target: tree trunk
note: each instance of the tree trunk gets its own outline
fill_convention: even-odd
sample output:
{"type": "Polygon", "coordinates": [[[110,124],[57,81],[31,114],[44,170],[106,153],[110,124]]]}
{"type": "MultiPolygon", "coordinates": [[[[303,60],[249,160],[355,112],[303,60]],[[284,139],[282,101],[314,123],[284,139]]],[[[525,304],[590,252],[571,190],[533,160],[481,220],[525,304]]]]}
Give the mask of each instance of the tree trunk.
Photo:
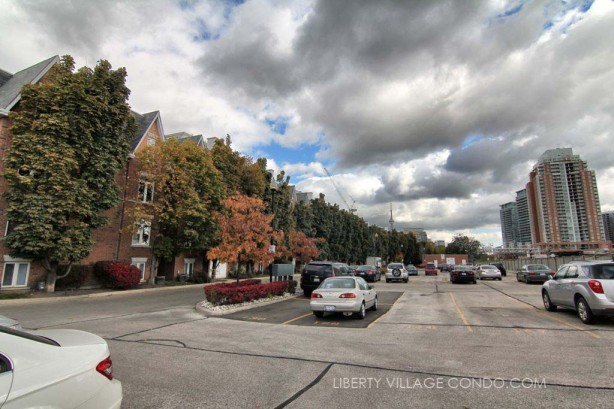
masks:
{"type": "Polygon", "coordinates": [[[57,272],[55,271],[49,271],[47,272],[46,281],[46,292],[49,293],[54,293],[55,291],[55,286],[57,278],[57,272]]]}

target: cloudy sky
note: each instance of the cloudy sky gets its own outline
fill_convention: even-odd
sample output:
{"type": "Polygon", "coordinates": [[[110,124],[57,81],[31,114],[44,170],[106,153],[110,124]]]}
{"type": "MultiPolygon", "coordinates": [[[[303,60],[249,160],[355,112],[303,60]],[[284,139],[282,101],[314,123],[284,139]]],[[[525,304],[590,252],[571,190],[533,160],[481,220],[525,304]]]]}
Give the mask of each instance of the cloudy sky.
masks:
{"type": "Polygon", "coordinates": [[[387,226],[391,202],[397,227],[425,227],[431,239],[449,239],[456,233],[470,234],[485,243],[500,244],[499,204],[514,200],[516,190],[523,189],[535,160],[548,148],[571,147],[596,171],[603,210],[614,210],[614,1],[389,1],[233,0],[228,1],[0,0],[0,68],[13,73],[54,55],[72,54],[80,67],[106,58],[115,67],[127,67],[132,109],[141,113],[160,110],[166,134],[181,131],[208,136],[231,136],[235,148],[252,157],[267,157],[271,168],[287,172],[299,190],[325,194],[328,200],[345,207],[323,168],[327,168],[350,204],[354,201],[359,215],[375,225],[387,226]]]}

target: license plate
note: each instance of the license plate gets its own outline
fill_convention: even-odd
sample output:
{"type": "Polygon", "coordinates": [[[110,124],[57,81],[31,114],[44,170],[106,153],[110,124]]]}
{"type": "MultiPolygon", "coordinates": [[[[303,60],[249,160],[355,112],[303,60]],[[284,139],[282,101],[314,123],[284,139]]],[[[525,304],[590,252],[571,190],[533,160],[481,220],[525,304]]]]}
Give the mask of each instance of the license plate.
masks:
{"type": "Polygon", "coordinates": [[[466,276],[466,273],[461,273],[462,276],[466,276]]]}
{"type": "Polygon", "coordinates": [[[540,273],[541,276],[545,276],[547,274],[545,273],[540,273]]]}
{"type": "Polygon", "coordinates": [[[336,308],[335,306],[325,306],[325,311],[330,312],[334,312],[336,308]]]}
{"type": "Polygon", "coordinates": [[[318,277],[313,277],[313,282],[320,282],[320,278],[318,277]]]}

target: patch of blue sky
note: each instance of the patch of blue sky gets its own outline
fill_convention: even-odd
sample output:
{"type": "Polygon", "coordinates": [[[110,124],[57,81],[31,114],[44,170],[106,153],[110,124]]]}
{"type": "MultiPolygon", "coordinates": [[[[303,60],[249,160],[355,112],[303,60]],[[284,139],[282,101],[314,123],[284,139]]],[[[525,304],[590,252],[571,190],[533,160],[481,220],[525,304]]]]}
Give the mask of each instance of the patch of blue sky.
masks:
{"type": "Polygon", "coordinates": [[[508,8],[504,10],[504,12],[497,15],[497,19],[502,20],[517,14],[521,12],[525,4],[525,2],[523,1],[514,6],[508,8]]]}
{"type": "Polygon", "coordinates": [[[198,34],[193,37],[193,41],[210,41],[218,39],[221,33],[210,30],[206,22],[202,18],[198,18],[196,21],[198,34]]]}
{"type": "Polygon", "coordinates": [[[280,165],[284,163],[289,163],[293,164],[298,163],[303,163],[307,164],[316,161],[316,155],[320,149],[320,144],[308,145],[302,145],[295,148],[285,147],[276,142],[273,142],[266,146],[259,146],[258,149],[259,155],[275,160],[276,163],[280,165]]]}
{"type": "Polygon", "coordinates": [[[468,135],[461,145],[462,150],[463,149],[467,149],[472,145],[486,138],[486,136],[482,134],[476,133],[468,135]]]}
{"type": "Polygon", "coordinates": [[[556,7],[551,4],[544,6],[544,12],[549,18],[543,26],[544,31],[547,31],[551,29],[557,24],[564,20],[567,14],[572,11],[577,11],[581,14],[570,19],[558,29],[562,33],[566,33],[569,28],[581,19],[583,14],[587,13],[591,8],[594,3],[594,0],[571,1],[564,0],[560,0],[556,7]]]}
{"type": "Polygon", "coordinates": [[[280,116],[275,118],[265,118],[265,122],[270,129],[275,133],[281,135],[285,135],[288,126],[289,118],[284,116],[280,116]]]}

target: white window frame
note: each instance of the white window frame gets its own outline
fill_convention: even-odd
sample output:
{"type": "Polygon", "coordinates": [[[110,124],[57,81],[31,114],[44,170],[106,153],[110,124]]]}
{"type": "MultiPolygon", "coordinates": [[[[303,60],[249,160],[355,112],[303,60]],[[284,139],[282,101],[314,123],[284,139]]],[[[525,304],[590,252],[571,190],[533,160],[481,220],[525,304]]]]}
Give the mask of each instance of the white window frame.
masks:
{"type": "Polygon", "coordinates": [[[144,278],[147,264],[147,258],[139,258],[133,257],[131,260],[131,265],[136,266],[141,272],[141,279],[140,281],[142,282],[146,279],[144,278]]]}
{"type": "Polygon", "coordinates": [[[147,146],[154,146],[156,143],[156,138],[154,134],[150,132],[147,135],[147,146]]]}
{"type": "Polygon", "coordinates": [[[141,220],[140,223],[137,223],[138,229],[132,237],[132,247],[150,247],[151,229],[151,221],[141,220]],[[145,228],[149,228],[146,240],[144,232],[145,228]]]}
{"type": "Polygon", "coordinates": [[[4,257],[4,263],[1,286],[3,288],[27,288],[30,270],[30,260],[20,259],[16,259],[6,255],[4,257]],[[12,264],[15,266],[13,270],[13,275],[12,280],[10,284],[4,284],[5,276],[6,272],[6,268],[8,264],[12,264]],[[25,283],[21,285],[17,285],[17,279],[20,265],[26,265],[25,283]]]}
{"type": "Polygon", "coordinates": [[[141,180],[140,182],[139,180],[138,196],[138,200],[143,203],[152,203],[154,198],[154,183],[141,180]],[[147,196],[150,192],[150,196],[149,201],[147,197],[147,196]],[[141,194],[141,186],[143,186],[143,191],[141,194]]]}
{"type": "Polygon", "coordinates": [[[191,259],[184,259],[184,274],[185,274],[189,277],[193,277],[194,271],[195,259],[193,258],[189,258],[191,259]]]}

